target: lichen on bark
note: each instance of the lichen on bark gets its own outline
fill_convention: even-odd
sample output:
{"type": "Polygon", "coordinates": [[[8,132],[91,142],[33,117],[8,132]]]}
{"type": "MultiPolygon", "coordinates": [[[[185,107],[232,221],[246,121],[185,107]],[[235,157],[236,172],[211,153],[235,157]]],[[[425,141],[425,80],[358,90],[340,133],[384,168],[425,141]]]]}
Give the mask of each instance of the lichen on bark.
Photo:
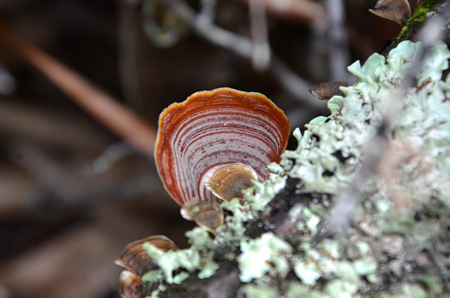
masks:
{"type": "Polygon", "coordinates": [[[406,41],[401,43],[385,57],[374,53],[362,67],[357,61],[348,69],[358,80],[353,86],[342,88],[345,96],[335,96],[327,103],[332,115],[315,118],[307,126],[302,136],[298,129],[294,133],[299,142],[297,150],[285,152],[281,165],[270,164],[270,178],[264,183],[255,183],[255,187],[246,191],[244,200],[233,200],[222,205],[228,214],[224,226],[219,229],[215,238],[200,226],[187,233],[192,247],[176,252],[162,253],[149,246],[144,247],[161,268],[144,280],[160,283],[160,288],[152,295],[162,297],[259,297],[353,297],[357,296],[386,297],[428,297],[443,296],[450,288],[448,279],[450,267],[449,255],[450,174],[450,77],[442,74],[448,70],[449,51],[444,43],[437,44],[427,55],[417,78],[417,84],[409,89],[404,98],[391,98],[393,92],[407,72],[421,44],[406,41]],[[360,187],[361,200],[351,216],[352,225],[340,234],[316,241],[321,221],[326,217],[336,195],[340,193],[354,177],[366,150],[365,146],[374,135],[382,119],[383,112],[394,101],[402,101],[403,108],[389,129],[389,146],[383,157],[378,174],[360,187]]]}

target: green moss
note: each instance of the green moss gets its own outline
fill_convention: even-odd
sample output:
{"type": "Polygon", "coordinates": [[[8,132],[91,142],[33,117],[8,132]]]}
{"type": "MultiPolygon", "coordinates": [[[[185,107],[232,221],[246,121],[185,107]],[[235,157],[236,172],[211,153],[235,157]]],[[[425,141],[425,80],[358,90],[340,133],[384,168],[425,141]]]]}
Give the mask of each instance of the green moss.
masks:
{"type": "Polygon", "coordinates": [[[411,29],[409,28],[415,27],[422,24],[426,20],[428,12],[434,11],[439,4],[439,1],[433,0],[426,0],[421,2],[414,12],[414,13],[408,21],[406,25],[402,27],[402,29],[400,33],[397,38],[397,40],[402,40],[402,39],[406,33],[411,29]]]}

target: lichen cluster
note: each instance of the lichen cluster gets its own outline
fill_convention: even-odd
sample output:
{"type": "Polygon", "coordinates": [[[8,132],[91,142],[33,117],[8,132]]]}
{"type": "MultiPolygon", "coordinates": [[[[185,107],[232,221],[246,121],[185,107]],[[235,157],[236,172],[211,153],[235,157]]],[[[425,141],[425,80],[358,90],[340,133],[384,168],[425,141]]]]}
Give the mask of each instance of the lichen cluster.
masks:
{"type": "Polygon", "coordinates": [[[438,44],[429,52],[417,77],[417,84],[410,87],[403,98],[394,97],[400,82],[407,72],[421,44],[406,41],[399,44],[386,58],[377,54],[372,55],[362,67],[358,61],[347,69],[358,79],[353,86],[342,88],[345,96],[335,96],[328,101],[331,116],[312,119],[302,136],[298,128],[294,133],[300,143],[295,151],[285,151],[281,165],[270,164],[270,178],[264,183],[255,183],[255,188],[245,191],[245,200],[232,200],[221,205],[229,214],[214,238],[203,228],[198,227],[187,233],[192,247],[180,251],[163,253],[150,245],[144,247],[149,255],[161,268],[144,276],[143,281],[161,283],[160,289],[154,292],[154,297],[164,288],[164,284],[182,283],[184,279],[195,274],[200,278],[212,277],[222,262],[237,262],[242,293],[249,297],[356,297],[368,295],[372,297],[431,297],[443,295],[448,287],[450,238],[448,234],[450,209],[450,76],[442,76],[447,67],[450,53],[445,44],[438,44]],[[365,146],[374,135],[383,117],[383,113],[395,101],[401,101],[404,106],[389,129],[389,147],[382,157],[379,173],[360,188],[361,203],[353,213],[353,225],[343,233],[315,242],[321,221],[327,214],[328,205],[319,200],[302,201],[294,204],[286,214],[284,222],[289,226],[282,234],[274,227],[265,227],[265,231],[253,237],[247,232],[248,223],[257,220],[270,201],[290,182],[302,186],[290,196],[310,193],[336,195],[343,191],[352,179],[364,156],[365,146]]]}
{"type": "MultiPolygon", "coordinates": [[[[450,178],[448,171],[449,153],[449,136],[450,124],[448,120],[449,103],[446,98],[449,81],[440,81],[443,72],[448,66],[448,51],[446,45],[442,43],[432,49],[424,63],[418,78],[418,87],[410,88],[405,98],[393,98],[398,84],[408,69],[420,45],[408,41],[400,43],[397,48],[392,50],[387,58],[377,54],[371,55],[362,68],[358,61],[347,69],[357,77],[357,83],[352,87],[340,87],[346,96],[335,96],[328,101],[331,116],[314,118],[308,125],[303,138],[296,132],[299,139],[299,148],[294,152],[286,152],[284,157],[296,160],[289,173],[291,177],[299,178],[305,183],[308,190],[333,194],[340,192],[352,178],[356,167],[358,167],[364,151],[364,146],[375,133],[385,110],[396,101],[403,101],[404,108],[401,114],[397,115],[396,124],[392,131],[396,135],[392,138],[397,149],[389,153],[411,155],[402,157],[416,159],[401,167],[403,171],[416,171],[416,177],[411,177],[412,173],[405,173],[397,176],[410,179],[414,183],[413,188],[417,188],[417,181],[426,185],[433,183],[432,189],[443,193],[443,197],[447,197],[450,178]],[[421,171],[432,172],[426,175],[421,171]],[[436,158],[440,160],[427,161],[436,158]]],[[[426,187],[420,187],[424,190],[431,190],[426,187]]]]}

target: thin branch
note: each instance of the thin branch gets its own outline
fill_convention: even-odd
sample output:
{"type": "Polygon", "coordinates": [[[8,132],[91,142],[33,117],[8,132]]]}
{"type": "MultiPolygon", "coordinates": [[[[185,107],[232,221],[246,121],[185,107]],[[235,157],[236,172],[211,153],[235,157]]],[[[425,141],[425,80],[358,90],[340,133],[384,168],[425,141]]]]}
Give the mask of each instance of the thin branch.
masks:
{"type": "Polygon", "coordinates": [[[328,57],[332,81],[341,81],[346,80],[349,75],[347,71],[347,67],[349,63],[349,53],[347,37],[344,21],[345,17],[345,8],[342,0],[327,0],[326,3],[328,14],[328,34],[329,40],[328,47],[328,57]]]}
{"type": "Polygon", "coordinates": [[[271,69],[274,75],[277,79],[280,85],[288,92],[294,96],[300,101],[312,109],[317,109],[317,110],[326,108],[326,102],[314,99],[312,99],[309,90],[315,87],[308,82],[302,80],[291,70],[282,62],[278,58],[272,57],[271,69]],[[306,90],[308,93],[307,95],[305,92],[306,90]]]}
{"type": "Polygon", "coordinates": [[[93,160],[91,165],[89,167],[89,171],[93,174],[101,174],[107,171],[115,165],[119,161],[135,153],[135,151],[126,143],[122,142],[118,142],[110,145],[101,152],[99,156],[93,160]]]}
{"type": "Polygon", "coordinates": [[[15,90],[17,86],[17,84],[13,76],[8,72],[4,66],[0,64],[0,95],[6,96],[12,94],[15,90]]]}
{"type": "Polygon", "coordinates": [[[5,24],[0,22],[0,42],[7,46],[20,55],[33,65],[72,99],[99,121],[108,128],[138,149],[149,156],[153,156],[154,146],[156,138],[156,131],[145,120],[134,113],[133,111],[121,104],[114,98],[85,79],[74,71],[25,40],[20,38],[8,28],[5,24]]]}
{"type": "Polygon", "coordinates": [[[201,12],[200,10],[199,16],[200,22],[211,23],[212,23],[215,18],[216,14],[217,0],[201,0],[201,12]]]}
{"type": "Polygon", "coordinates": [[[220,28],[212,24],[206,24],[201,21],[193,9],[188,4],[181,0],[164,0],[183,20],[205,39],[214,44],[234,52],[240,56],[248,59],[251,57],[252,49],[251,41],[247,38],[238,35],[220,28]]]}
{"type": "Polygon", "coordinates": [[[366,146],[367,150],[364,155],[364,158],[359,169],[355,174],[354,178],[345,191],[342,192],[336,199],[336,203],[330,212],[329,220],[325,223],[324,230],[315,238],[318,240],[341,231],[350,225],[352,215],[354,210],[361,198],[360,187],[366,183],[370,178],[375,176],[377,172],[377,166],[383,155],[386,151],[388,140],[388,135],[387,131],[398,118],[403,108],[403,100],[398,100],[405,97],[409,89],[413,86],[416,81],[416,77],[422,65],[426,55],[433,46],[442,39],[444,33],[442,28],[446,28],[446,23],[450,18],[450,5],[445,5],[444,11],[428,20],[425,25],[418,34],[418,40],[424,43],[404,78],[396,89],[392,92],[390,104],[386,105],[388,109],[384,111],[383,118],[376,134],[369,142],[366,146]]]}
{"type": "MultiPolygon", "coordinates": [[[[319,3],[307,0],[261,0],[263,3],[267,12],[295,22],[306,24],[310,24],[316,22],[322,22],[326,20],[326,12],[324,7],[319,3]]],[[[248,3],[253,0],[239,0],[248,3]]]]}
{"type": "Polygon", "coordinates": [[[255,69],[262,71],[267,69],[270,64],[270,48],[268,40],[267,24],[265,8],[262,0],[250,0],[249,5],[251,28],[251,33],[253,48],[252,57],[252,61],[255,69]]]}

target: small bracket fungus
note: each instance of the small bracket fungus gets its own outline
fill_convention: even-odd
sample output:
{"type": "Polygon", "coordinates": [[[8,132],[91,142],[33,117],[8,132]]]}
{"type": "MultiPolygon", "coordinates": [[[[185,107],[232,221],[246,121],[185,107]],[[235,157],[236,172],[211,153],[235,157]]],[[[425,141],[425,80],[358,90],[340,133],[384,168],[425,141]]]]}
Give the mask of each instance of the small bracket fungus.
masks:
{"type": "Polygon", "coordinates": [[[284,113],[262,94],[243,92],[228,88],[221,88],[213,90],[194,93],[185,102],[172,104],[161,113],[155,152],[155,159],[159,174],[167,191],[178,204],[182,206],[182,215],[186,218],[195,221],[212,232],[223,222],[223,213],[217,203],[218,199],[229,200],[235,197],[242,197],[241,190],[252,186],[251,180],[263,181],[269,176],[266,166],[272,162],[279,162],[282,153],[286,147],[289,135],[289,123],[284,113]]]}
{"type": "Polygon", "coordinates": [[[144,288],[144,284],[141,278],[143,275],[151,271],[158,269],[158,267],[148,255],[143,247],[144,243],[150,243],[154,246],[163,251],[176,250],[180,250],[171,240],[166,237],[161,235],[156,236],[151,236],[128,244],[124,249],[119,259],[114,263],[128,270],[123,270],[120,276],[119,291],[122,297],[123,298],[137,298],[141,297],[145,290],[144,288]]]}
{"type": "Polygon", "coordinates": [[[210,232],[215,233],[216,228],[223,224],[223,210],[217,202],[213,201],[192,201],[186,203],[181,210],[181,214],[185,219],[194,221],[201,226],[207,228],[210,232]]]}
{"type": "Polygon", "coordinates": [[[255,170],[250,166],[240,163],[231,163],[229,164],[225,164],[214,166],[206,172],[202,179],[202,184],[218,198],[228,201],[234,198],[243,198],[242,190],[252,186],[252,180],[258,180],[259,178],[255,170]]]}

